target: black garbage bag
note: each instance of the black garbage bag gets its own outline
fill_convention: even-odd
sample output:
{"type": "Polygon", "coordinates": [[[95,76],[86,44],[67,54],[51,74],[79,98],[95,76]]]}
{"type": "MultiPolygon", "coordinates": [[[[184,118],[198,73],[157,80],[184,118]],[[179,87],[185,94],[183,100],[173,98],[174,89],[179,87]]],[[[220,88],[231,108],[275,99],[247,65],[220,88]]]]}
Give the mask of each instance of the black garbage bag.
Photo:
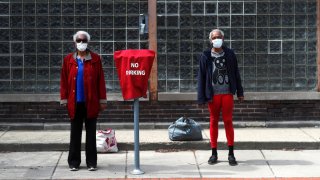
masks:
{"type": "Polygon", "coordinates": [[[169,137],[170,140],[175,141],[191,141],[202,140],[202,130],[201,126],[197,122],[192,119],[184,117],[181,117],[170,125],[168,129],[169,137]]]}

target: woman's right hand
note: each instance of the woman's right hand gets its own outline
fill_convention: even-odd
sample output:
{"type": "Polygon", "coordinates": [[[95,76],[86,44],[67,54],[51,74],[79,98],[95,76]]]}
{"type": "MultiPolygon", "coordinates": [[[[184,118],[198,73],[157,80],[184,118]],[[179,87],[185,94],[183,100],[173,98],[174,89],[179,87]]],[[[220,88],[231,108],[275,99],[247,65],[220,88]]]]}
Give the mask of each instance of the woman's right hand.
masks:
{"type": "Polygon", "coordinates": [[[204,104],[198,104],[198,108],[205,109],[203,108],[207,108],[207,107],[206,103],[202,103],[204,104]]]}

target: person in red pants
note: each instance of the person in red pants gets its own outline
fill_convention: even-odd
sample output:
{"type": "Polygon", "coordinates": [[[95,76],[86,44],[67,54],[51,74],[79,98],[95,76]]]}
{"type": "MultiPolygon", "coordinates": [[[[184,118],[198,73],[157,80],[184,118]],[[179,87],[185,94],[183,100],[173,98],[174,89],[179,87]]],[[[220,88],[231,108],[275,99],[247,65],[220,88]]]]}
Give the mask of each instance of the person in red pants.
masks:
{"type": "Polygon", "coordinates": [[[224,123],[228,146],[229,148],[228,161],[231,166],[238,165],[234,153],[234,132],[232,118],[234,104],[233,95],[236,94],[240,102],[243,102],[244,98],[243,88],[241,84],[241,80],[236,56],[233,51],[225,46],[223,46],[224,34],[220,29],[213,29],[209,35],[209,39],[213,47],[210,49],[204,51],[201,55],[199,59],[198,86],[198,100],[199,104],[203,104],[208,103],[208,107],[210,115],[210,135],[212,154],[208,161],[209,164],[215,164],[218,160],[217,148],[218,128],[218,124],[220,113],[222,111],[222,118],[224,123]]]}

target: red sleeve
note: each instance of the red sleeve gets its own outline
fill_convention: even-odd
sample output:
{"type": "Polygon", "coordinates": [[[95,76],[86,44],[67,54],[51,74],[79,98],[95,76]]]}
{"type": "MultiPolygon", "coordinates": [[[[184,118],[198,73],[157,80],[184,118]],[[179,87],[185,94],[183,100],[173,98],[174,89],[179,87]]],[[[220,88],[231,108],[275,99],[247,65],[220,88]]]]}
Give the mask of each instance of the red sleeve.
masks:
{"type": "Polygon", "coordinates": [[[98,56],[99,60],[98,73],[99,71],[98,78],[98,83],[99,97],[100,103],[106,103],[106,88],[104,74],[102,66],[102,64],[100,56],[98,56]]]}
{"type": "Polygon", "coordinates": [[[69,58],[70,55],[69,55],[64,58],[62,67],[60,77],[60,94],[61,104],[63,104],[67,103],[68,93],[68,70],[67,65],[69,58]]]}

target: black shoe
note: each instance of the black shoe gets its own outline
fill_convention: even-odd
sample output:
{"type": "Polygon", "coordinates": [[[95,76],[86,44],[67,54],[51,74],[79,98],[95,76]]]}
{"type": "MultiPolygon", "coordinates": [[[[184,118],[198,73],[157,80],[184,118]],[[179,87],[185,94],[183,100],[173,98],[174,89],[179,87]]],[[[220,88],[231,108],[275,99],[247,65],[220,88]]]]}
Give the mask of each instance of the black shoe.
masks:
{"type": "Polygon", "coordinates": [[[230,166],[234,166],[238,165],[238,164],[235,157],[233,156],[235,155],[229,155],[228,158],[229,164],[230,166]]]}
{"type": "Polygon", "coordinates": [[[70,171],[78,171],[79,169],[79,167],[70,166],[69,169],[70,167],[70,171]]]}
{"type": "Polygon", "coordinates": [[[208,163],[208,164],[212,165],[217,163],[218,158],[217,155],[213,155],[209,158],[208,163]]]}

